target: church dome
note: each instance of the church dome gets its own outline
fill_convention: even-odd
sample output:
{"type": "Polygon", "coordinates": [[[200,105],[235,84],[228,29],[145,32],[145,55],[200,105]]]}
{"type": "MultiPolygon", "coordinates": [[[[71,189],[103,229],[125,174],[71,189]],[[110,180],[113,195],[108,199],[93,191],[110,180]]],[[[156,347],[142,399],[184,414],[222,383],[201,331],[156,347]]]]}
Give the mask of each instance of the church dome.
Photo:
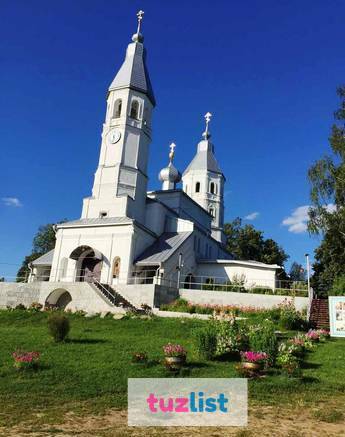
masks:
{"type": "Polygon", "coordinates": [[[178,183],[181,179],[181,174],[172,163],[171,161],[168,166],[162,169],[159,174],[159,180],[163,182],[169,182],[174,184],[178,183]]]}

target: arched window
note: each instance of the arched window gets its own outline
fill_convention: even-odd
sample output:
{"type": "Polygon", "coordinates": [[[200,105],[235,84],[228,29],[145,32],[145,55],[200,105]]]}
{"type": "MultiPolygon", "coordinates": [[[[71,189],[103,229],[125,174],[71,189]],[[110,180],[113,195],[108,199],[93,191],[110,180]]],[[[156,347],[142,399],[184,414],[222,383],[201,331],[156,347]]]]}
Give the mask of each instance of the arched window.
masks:
{"type": "Polygon", "coordinates": [[[195,192],[198,192],[196,193],[200,192],[200,182],[197,182],[195,186],[195,192]]]}
{"type": "Polygon", "coordinates": [[[119,277],[120,269],[120,257],[115,257],[113,263],[113,278],[117,278],[119,277]]]}
{"type": "Polygon", "coordinates": [[[210,185],[210,193],[215,194],[217,193],[217,187],[215,183],[213,182],[211,182],[210,185]]]}
{"type": "Polygon", "coordinates": [[[121,114],[122,105],[122,101],[121,99],[117,99],[115,102],[114,107],[114,118],[120,118],[121,114]]]}
{"type": "Polygon", "coordinates": [[[209,208],[209,214],[214,218],[215,217],[215,213],[214,208],[210,207],[212,208],[209,208]]]}
{"type": "Polygon", "coordinates": [[[137,100],[133,100],[131,104],[130,117],[134,119],[139,119],[139,102],[137,100]]]}

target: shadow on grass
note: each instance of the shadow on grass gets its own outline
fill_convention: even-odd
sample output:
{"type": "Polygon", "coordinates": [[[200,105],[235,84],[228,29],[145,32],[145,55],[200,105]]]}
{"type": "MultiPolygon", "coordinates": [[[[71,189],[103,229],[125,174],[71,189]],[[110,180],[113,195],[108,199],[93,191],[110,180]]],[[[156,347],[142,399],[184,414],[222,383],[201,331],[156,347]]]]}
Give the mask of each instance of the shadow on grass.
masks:
{"type": "Polygon", "coordinates": [[[230,353],[225,353],[216,357],[217,358],[213,361],[226,362],[233,361],[237,362],[240,361],[240,356],[239,352],[228,352],[230,353]]]}
{"type": "Polygon", "coordinates": [[[309,383],[317,383],[321,381],[318,378],[310,376],[302,376],[301,378],[301,382],[304,383],[308,384],[309,383]]]}
{"type": "Polygon", "coordinates": [[[301,368],[304,369],[317,369],[321,367],[321,364],[308,362],[304,361],[302,361],[301,364],[301,368]]]}
{"type": "Polygon", "coordinates": [[[66,338],[65,343],[80,344],[95,344],[106,343],[109,341],[102,339],[90,339],[84,338],[86,339],[67,339],[66,338]]]}

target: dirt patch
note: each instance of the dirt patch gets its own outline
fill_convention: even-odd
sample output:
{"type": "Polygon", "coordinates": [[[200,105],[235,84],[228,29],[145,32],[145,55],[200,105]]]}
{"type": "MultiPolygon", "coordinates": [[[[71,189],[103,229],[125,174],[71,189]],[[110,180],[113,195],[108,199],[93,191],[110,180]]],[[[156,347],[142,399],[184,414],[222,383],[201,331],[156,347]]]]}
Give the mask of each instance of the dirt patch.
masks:
{"type": "MultiPolygon", "coordinates": [[[[345,432],[345,422],[343,417],[338,417],[336,423],[326,422],[327,416],[322,416],[322,421],[318,416],[319,409],[305,408],[292,409],[272,407],[254,407],[249,409],[249,426],[245,428],[217,427],[202,428],[194,427],[145,428],[127,427],[127,412],[123,410],[109,410],[106,414],[97,416],[78,416],[72,412],[65,415],[63,424],[45,425],[40,426],[28,424],[11,428],[0,428],[0,435],[11,437],[28,436],[34,437],[53,436],[81,436],[85,437],[142,436],[207,436],[213,437],[224,436],[250,437],[259,435],[261,437],[314,437],[343,436],[345,432]]],[[[332,407],[327,404],[327,408],[330,413],[330,420],[332,420],[332,407]]]]}

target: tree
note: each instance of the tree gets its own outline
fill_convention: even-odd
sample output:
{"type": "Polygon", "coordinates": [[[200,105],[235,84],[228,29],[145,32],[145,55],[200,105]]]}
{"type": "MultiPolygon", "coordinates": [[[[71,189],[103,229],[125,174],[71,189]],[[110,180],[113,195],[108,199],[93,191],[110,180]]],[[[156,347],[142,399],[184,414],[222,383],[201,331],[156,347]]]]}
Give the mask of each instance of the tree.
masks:
{"type": "Polygon", "coordinates": [[[344,251],[345,243],[345,127],[345,85],[337,89],[337,93],[341,100],[340,107],[334,114],[336,122],[332,127],[329,141],[332,153],[323,157],[310,168],[308,175],[311,185],[311,190],[310,194],[312,205],[309,211],[309,219],[308,228],[311,233],[322,235],[323,239],[320,246],[315,252],[314,274],[312,280],[312,285],[319,293],[330,289],[336,277],[345,274],[345,255],[344,251]]]}
{"type": "Polygon", "coordinates": [[[242,226],[242,222],[240,218],[237,218],[229,223],[225,224],[224,229],[227,239],[226,246],[228,252],[232,254],[237,259],[258,261],[271,264],[276,264],[283,266],[288,257],[284,250],[272,239],[264,239],[263,232],[256,229],[251,225],[242,226]]]}
{"type": "MultiPolygon", "coordinates": [[[[53,249],[54,249],[56,240],[54,228],[54,224],[45,224],[47,225],[40,226],[33,240],[32,251],[30,255],[25,256],[21,266],[17,273],[17,282],[23,282],[28,276],[30,272],[29,265],[31,262],[53,249]]],[[[62,223],[67,220],[63,220],[58,223],[62,223]]]]}
{"type": "Polygon", "coordinates": [[[302,265],[296,262],[293,262],[290,269],[289,274],[289,276],[292,281],[306,281],[306,272],[302,265]]]}

